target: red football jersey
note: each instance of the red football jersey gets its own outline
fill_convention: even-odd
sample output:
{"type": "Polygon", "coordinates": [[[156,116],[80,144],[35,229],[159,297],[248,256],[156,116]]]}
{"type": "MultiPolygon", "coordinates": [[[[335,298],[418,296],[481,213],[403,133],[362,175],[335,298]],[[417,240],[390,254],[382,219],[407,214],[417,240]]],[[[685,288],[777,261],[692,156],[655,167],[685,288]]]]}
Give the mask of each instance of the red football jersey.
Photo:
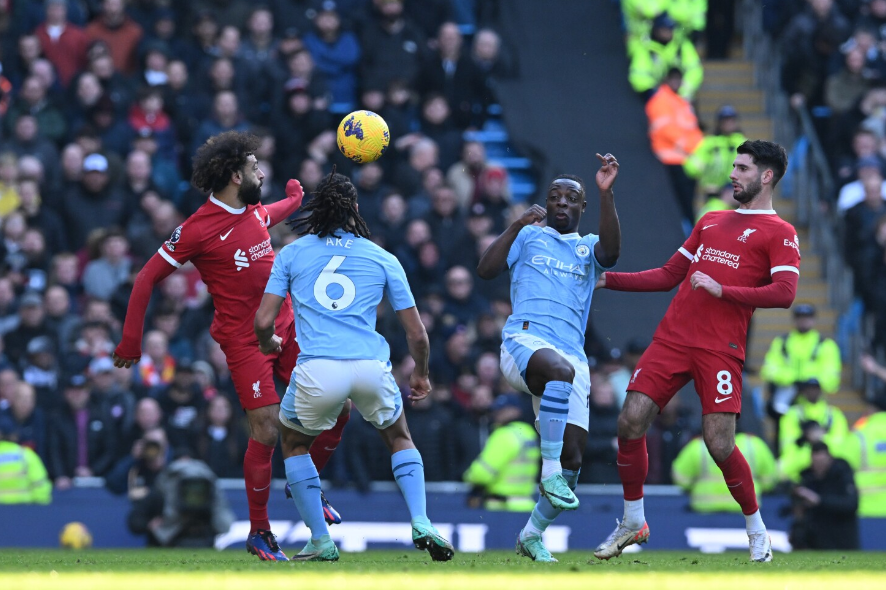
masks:
{"type": "MultiPolygon", "coordinates": [[[[275,255],[268,230],[271,223],[270,216],[262,203],[235,209],[210,196],[200,208],[173,232],[172,236],[159,248],[159,254],[172,265],[178,267],[189,261],[194,264],[213,299],[215,311],[210,333],[219,344],[231,341],[257,341],[253,331],[254,318],[269,278],[275,255]]],[[[290,299],[288,295],[275,322],[278,333],[294,319],[290,299]]]]}
{"type": "Polygon", "coordinates": [[[779,272],[791,272],[799,274],[800,256],[797,234],[793,226],[780,218],[773,210],[740,210],[707,213],[695,226],[691,234],[679,251],[691,261],[690,267],[656,332],[654,337],[684,346],[720,351],[744,360],[748,326],[755,308],[715,298],[701,288],[693,291],[689,278],[697,271],[704,272],[723,286],[760,287],[772,283],[772,275],[779,272]]]}

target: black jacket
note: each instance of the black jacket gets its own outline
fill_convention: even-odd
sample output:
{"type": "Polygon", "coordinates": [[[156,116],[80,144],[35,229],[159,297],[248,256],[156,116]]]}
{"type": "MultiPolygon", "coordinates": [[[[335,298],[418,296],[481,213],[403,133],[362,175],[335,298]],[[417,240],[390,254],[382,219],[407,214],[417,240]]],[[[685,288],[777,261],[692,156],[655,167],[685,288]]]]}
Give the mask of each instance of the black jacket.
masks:
{"type": "MultiPolygon", "coordinates": [[[[47,466],[50,476],[54,479],[62,476],[73,477],[77,462],[78,443],[76,420],[75,416],[68,406],[53,414],[49,421],[48,436],[47,466]]],[[[112,466],[116,458],[115,439],[111,416],[105,411],[100,400],[92,400],[88,407],[87,431],[88,465],[95,476],[103,476],[112,466]]]]}
{"type": "Polygon", "coordinates": [[[806,508],[804,517],[801,524],[802,533],[792,535],[792,542],[797,548],[820,549],[860,549],[857,512],[858,508],[858,495],[852,470],[848,463],[841,459],[834,459],[832,466],[823,478],[817,479],[809,467],[801,473],[801,484],[819,494],[821,501],[817,506],[806,508]]]}

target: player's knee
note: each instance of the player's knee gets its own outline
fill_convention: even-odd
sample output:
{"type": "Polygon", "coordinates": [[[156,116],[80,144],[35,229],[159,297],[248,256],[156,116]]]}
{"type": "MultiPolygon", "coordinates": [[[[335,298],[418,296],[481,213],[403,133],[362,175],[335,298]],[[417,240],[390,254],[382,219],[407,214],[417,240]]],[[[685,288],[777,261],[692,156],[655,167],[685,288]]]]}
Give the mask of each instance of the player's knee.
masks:
{"type": "Polygon", "coordinates": [[[559,362],[552,365],[547,372],[548,381],[558,381],[572,384],[575,377],[575,369],[570,363],[563,361],[564,362],[559,362]]]}
{"type": "Polygon", "coordinates": [[[632,439],[639,438],[645,434],[645,430],[640,420],[633,416],[628,412],[622,411],[618,417],[617,428],[617,433],[620,438],[632,439]]]}
{"type": "Polygon", "coordinates": [[[712,458],[713,458],[718,462],[722,462],[728,459],[734,448],[734,440],[727,437],[716,435],[711,435],[705,434],[704,439],[707,448],[712,458]]]}

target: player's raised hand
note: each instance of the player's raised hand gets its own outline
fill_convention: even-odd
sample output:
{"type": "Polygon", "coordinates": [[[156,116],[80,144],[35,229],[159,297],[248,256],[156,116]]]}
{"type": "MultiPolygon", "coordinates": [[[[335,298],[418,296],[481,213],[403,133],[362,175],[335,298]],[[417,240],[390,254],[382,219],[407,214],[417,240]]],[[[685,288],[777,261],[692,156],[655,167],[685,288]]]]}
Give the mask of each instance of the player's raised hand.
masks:
{"type": "Polygon", "coordinates": [[[259,348],[263,355],[267,355],[282,352],[282,338],[275,334],[266,342],[259,342],[259,348]]]}
{"type": "Polygon", "coordinates": [[[722,298],[722,285],[704,273],[697,271],[690,277],[690,283],[693,290],[700,288],[705,290],[716,298],[722,298]]]}
{"type": "Polygon", "coordinates": [[[120,368],[131,368],[135,364],[139,362],[141,356],[134,358],[124,358],[117,355],[116,352],[112,352],[112,359],[115,367],[120,368]]]}
{"type": "Polygon", "coordinates": [[[526,210],[518,220],[518,223],[524,227],[538,223],[546,217],[546,210],[538,204],[534,204],[530,208],[526,210]]]}
{"type": "Polygon", "coordinates": [[[611,190],[617,176],[618,175],[619,165],[616,158],[611,153],[607,153],[602,157],[598,152],[596,155],[601,162],[601,168],[597,171],[595,179],[598,187],[601,191],[606,191],[611,190]]]}
{"type": "Polygon", "coordinates": [[[299,181],[295,179],[291,179],[286,183],[285,192],[287,197],[294,200],[298,203],[297,207],[300,207],[304,193],[303,188],[299,181]]]}
{"type": "Polygon", "coordinates": [[[431,384],[427,375],[423,376],[413,372],[410,377],[410,381],[409,383],[411,392],[408,397],[413,404],[427,397],[431,391],[431,384]]]}

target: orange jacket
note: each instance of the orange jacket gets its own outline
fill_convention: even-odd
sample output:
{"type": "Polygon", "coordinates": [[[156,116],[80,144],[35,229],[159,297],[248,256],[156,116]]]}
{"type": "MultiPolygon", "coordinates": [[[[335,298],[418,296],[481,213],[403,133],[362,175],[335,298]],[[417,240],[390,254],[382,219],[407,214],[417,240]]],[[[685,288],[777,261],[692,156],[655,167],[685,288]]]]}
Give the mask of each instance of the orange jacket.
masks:
{"type": "Polygon", "coordinates": [[[668,165],[682,165],[687,158],[697,147],[703,139],[703,134],[699,127],[697,118],[690,103],[676,93],[667,84],[662,84],[656,92],[649,100],[645,108],[649,123],[649,134],[653,151],[661,162],[668,165]]]}

